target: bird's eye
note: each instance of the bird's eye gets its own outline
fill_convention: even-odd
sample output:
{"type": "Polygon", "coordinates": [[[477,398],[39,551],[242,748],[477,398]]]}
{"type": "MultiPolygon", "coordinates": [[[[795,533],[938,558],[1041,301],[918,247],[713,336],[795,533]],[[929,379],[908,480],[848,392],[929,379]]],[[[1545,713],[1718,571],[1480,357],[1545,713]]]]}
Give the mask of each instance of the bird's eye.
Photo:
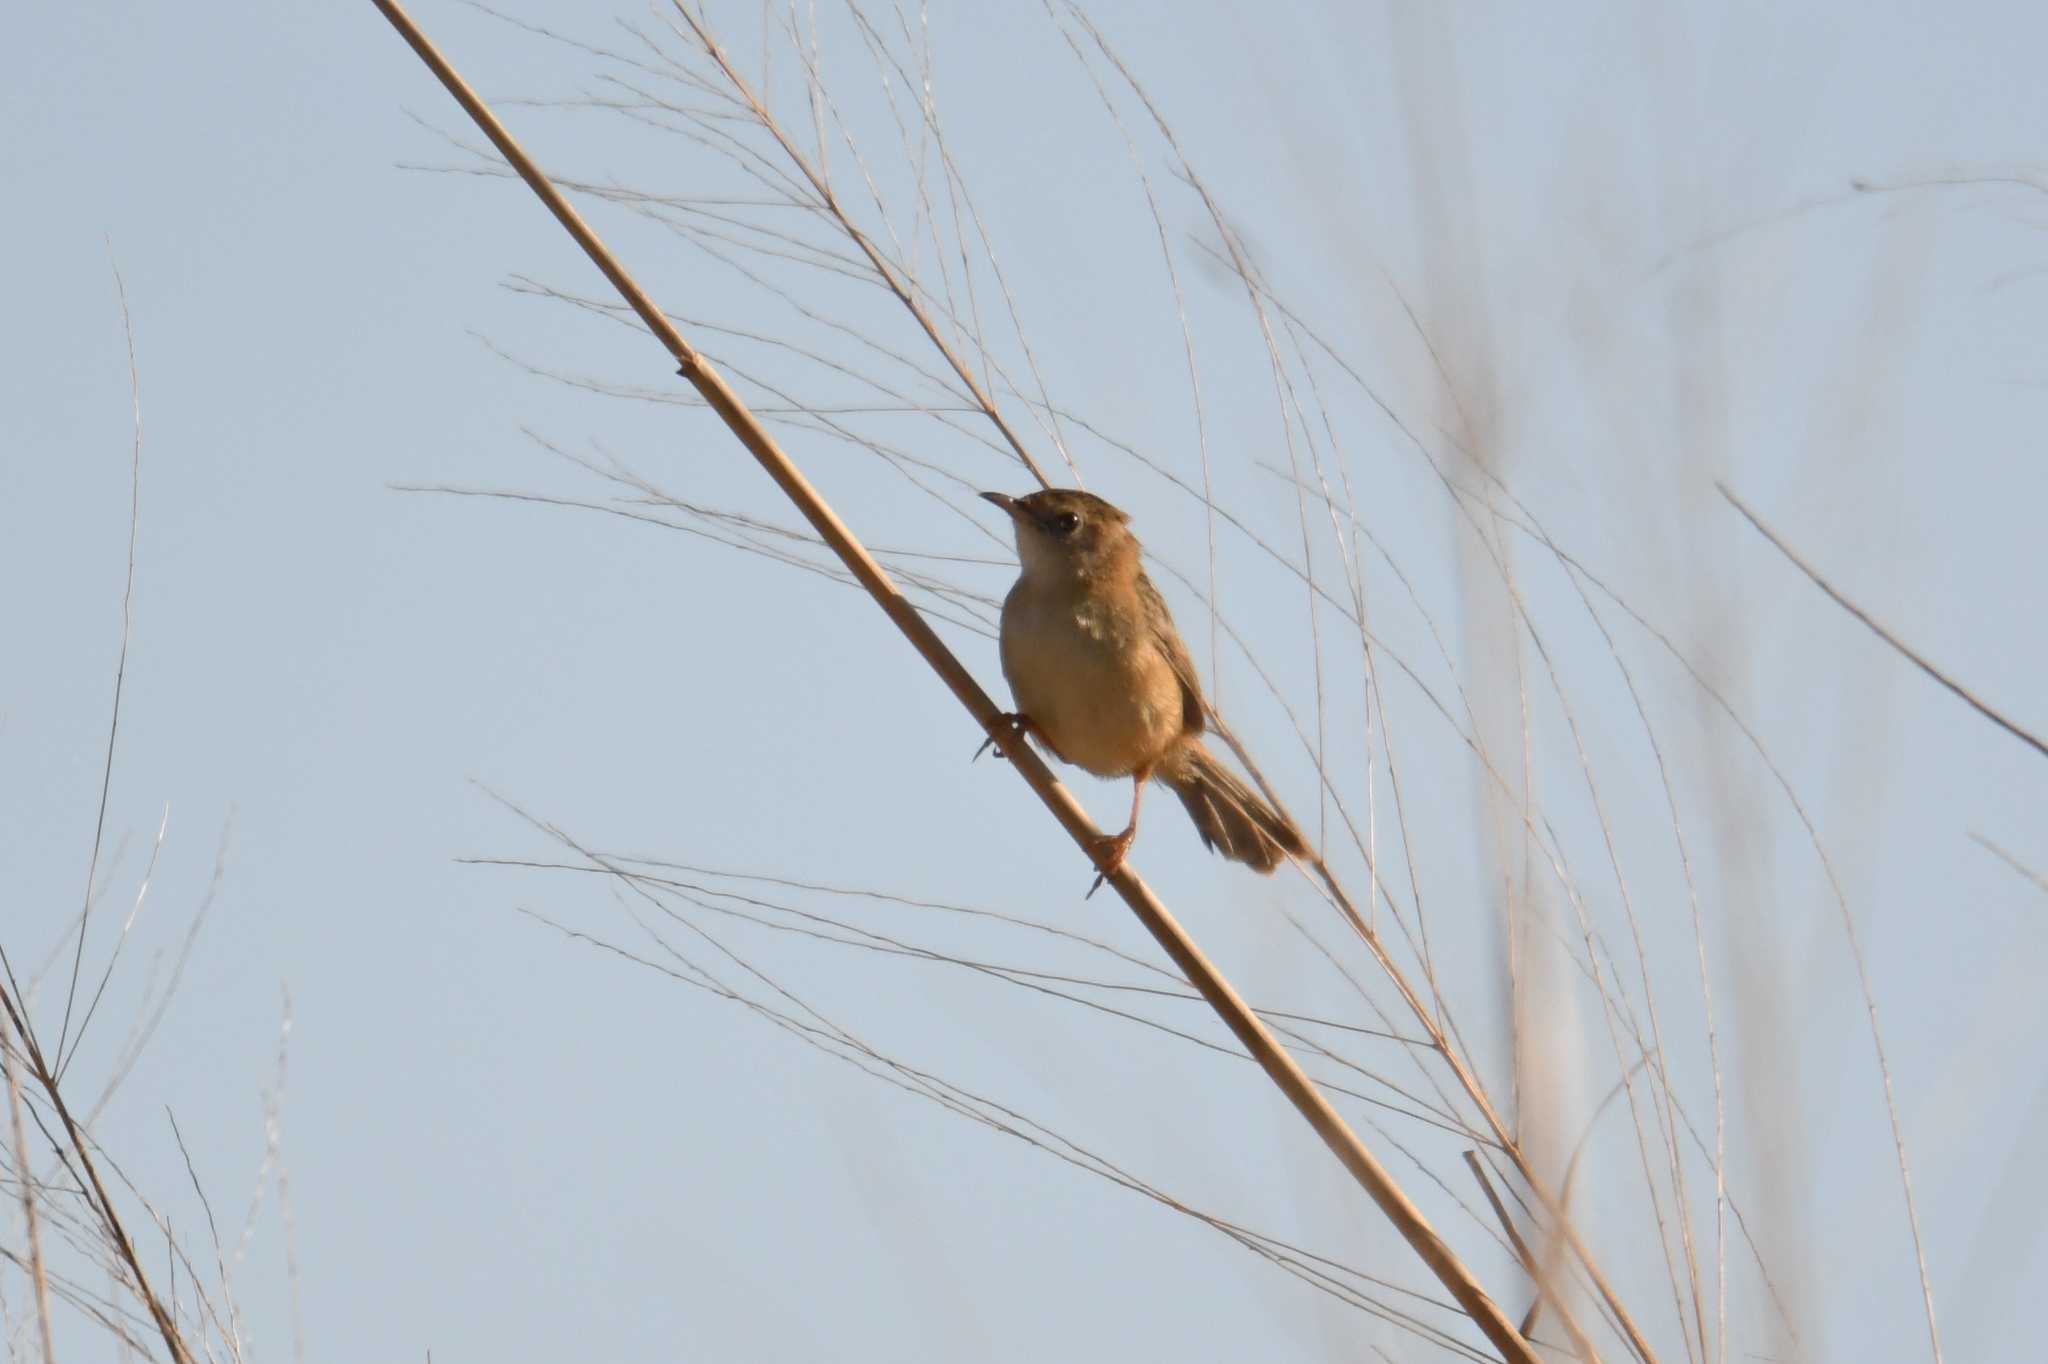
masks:
{"type": "Polygon", "coordinates": [[[1078,527],[1080,520],[1079,516],[1071,511],[1061,514],[1053,519],[1053,528],[1057,534],[1064,536],[1073,533],[1078,527]]]}

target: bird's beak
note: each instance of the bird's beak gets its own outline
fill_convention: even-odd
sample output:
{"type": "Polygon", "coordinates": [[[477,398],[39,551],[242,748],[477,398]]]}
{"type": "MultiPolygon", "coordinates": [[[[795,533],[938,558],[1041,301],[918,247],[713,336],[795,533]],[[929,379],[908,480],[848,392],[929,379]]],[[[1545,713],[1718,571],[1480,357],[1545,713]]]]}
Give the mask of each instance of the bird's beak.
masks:
{"type": "Polygon", "coordinates": [[[978,496],[1003,510],[1014,518],[1019,514],[1019,509],[1015,498],[1007,494],[996,492],[982,492],[978,496]]]}

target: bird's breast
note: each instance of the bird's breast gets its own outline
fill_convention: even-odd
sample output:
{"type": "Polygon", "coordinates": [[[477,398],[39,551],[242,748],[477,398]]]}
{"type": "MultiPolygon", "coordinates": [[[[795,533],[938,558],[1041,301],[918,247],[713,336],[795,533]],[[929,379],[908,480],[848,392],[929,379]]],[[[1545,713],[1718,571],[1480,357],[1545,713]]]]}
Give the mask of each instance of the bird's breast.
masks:
{"type": "Polygon", "coordinates": [[[1183,719],[1179,681],[1142,624],[1134,598],[1129,609],[1085,593],[1039,590],[1022,580],[1006,599],[1002,616],[1001,658],[1018,710],[1031,718],[1063,758],[1101,776],[1123,776],[1155,761],[1181,737],[1183,719]]]}

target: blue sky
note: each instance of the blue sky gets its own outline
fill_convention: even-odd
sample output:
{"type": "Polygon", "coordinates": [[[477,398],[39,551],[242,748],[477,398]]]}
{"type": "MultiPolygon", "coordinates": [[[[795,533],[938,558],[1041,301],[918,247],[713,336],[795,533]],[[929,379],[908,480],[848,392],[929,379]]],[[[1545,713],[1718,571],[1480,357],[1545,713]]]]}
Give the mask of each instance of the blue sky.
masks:
{"type": "MultiPolygon", "coordinates": [[[[704,412],[564,386],[528,366],[669,395],[681,389],[646,338],[507,281],[599,296],[601,282],[524,190],[463,174],[458,112],[368,5],[37,9],[0,59],[0,181],[10,188],[0,484],[7,952],[39,963],[77,909],[90,853],[121,620],[133,424],[115,267],[132,308],[143,426],[133,631],[108,816],[108,906],[130,905],[169,805],[147,907],[80,1067],[100,1076],[221,863],[217,898],[153,1047],[99,1122],[100,1141],[185,1230],[201,1224],[163,1114],[173,1109],[216,1210],[238,1230],[261,1166],[286,991],[292,1018],[281,1123],[308,1358],[1321,1358],[1410,1345],[1184,1217],[816,1053],[744,1009],[561,937],[520,910],[655,951],[595,878],[458,862],[563,855],[492,793],[594,847],[1021,915],[1158,959],[1022,788],[862,596],[729,547],[571,508],[398,492],[410,484],[607,495],[537,441],[623,464],[683,500],[791,524],[772,487],[704,412]]],[[[1833,609],[1711,491],[1724,478],[1857,601],[2038,734],[2048,588],[2040,544],[2048,202],[2037,7],[1468,10],[1291,7],[1256,25],[1224,7],[1127,5],[1094,12],[1274,289],[1438,452],[1461,438],[1565,547],[1651,619],[1738,705],[1800,798],[1840,879],[1881,1009],[1948,1359],[2012,1359],[2048,1263],[2026,1210],[2041,1205],[2044,899],[1972,833],[2042,868],[2048,771],[1833,609]]],[[[1374,635],[1433,690],[1391,676],[1369,724],[1354,631],[1244,536],[1219,531],[1219,605],[1277,680],[1283,708],[1204,610],[1209,527],[1198,501],[1091,429],[1199,487],[1204,439],[1219,498],[1283,557],[1345,592],[1336,544],[1293,495],[1276,383],[1243,289],[1205,254],[1217,234],[1138,107],[1117,96],[1160,219],[1061,24],[1035,8],[934,9],[932,91],[1000,262],[1080,474],[1132,513],[1216,696],[1320,842],[1345,842],[1312,752],[1396,866],[1384,747],[1391,735],[1438,967],[1491,1083],[1509,1074],[1497,801],[1435,695],[1512,759],[1526,703],[1532,790],[1601,931],[1627,952],[1623,890],[1639,915],[1680,1092],[1711,1113],[1689,897],[1631,682],[1659,734],[1696,871],[1729,1096],[1730,1183],[1764,1221],[1814,1358],[1924,1358],[1924,1327],[1865,1013],[1825,875],[1771,775],[1656,643],[1603,601],[1627,679],[1556,562],[1504,521],[1489,552],[1410,441],[1330,365],[1315,365],[1351,502],[1408,581],[1356,540],[1374,635]],[[1492,553],[1507,553],[1542,642],[1508,650],[1492,553]],[[1171,244],[1204,387],[1199,425],[1161,235],[1171,244]]],[[[959,969],[837,947],[713,916],[704,926],[874,1046],[1003,1099],[1167,1190],[1421,1290],[1420,1271],[1289,1110],[1242,1063],[959,969]]],[[[602,63],[463,6],[414,13],[550,168],[679,196],[734,182],[700,147],[604,113],[517,104],[601,90],[602,63]]],[[[1156,794],[1135,862],[1249,997],[1372,1024],[1289,917],[1367,966],[1299,877],[1263,882],[1207,856],[1156,794]]],[[[849,444],[788,427],[789,450],[871,545],[920,550],[971,592],[1001,594],[1008,551],[973,486],[1023,491],[1028,476],[962,432],[919,417],[888,437],[943,470],[933,494],[849,444]]],[[[688,317],[860,355],[735,269],[646,218],[597,204],[591,214],[662,304],[688,317]]],[[[1584,1212],[1668,1359],[1686,1357],[1625,1124],[1592,1145],[1584,1212]]],[[[1577,1132],[1617,1065],[1591,996],[1566,984],[1552,1020],[1564,1060],[1526,1100],[1533,1131],[1577,1132]]],[[[1056,971],[1099,959],[1065,942],[793,891],[792,901],[959,954],[1056,971]]],[[[822,17],[824,62],[900,229],[913,222],[873,69],[838,11],[822,17]]],[[[234,1276],[258,1358],[289,1351],[294,1299],[274,1189],[234,1276]]],[[[817,308],[908,354],[918,338],[878,292],[769,265],[817,308]]],[[[823,405],[858,388],[728,335],[719,356],[823,405]]],[[[1411,1166],[1419,1197],[1516,1309],[1526,1295],[1497,1249],[1411,1166]]],[[[1779,1349],[1755,1283],[1731,1278],[1731,1352],[1779,1349]]],[[[626,41],[608,12],[513,11],[603,45],[626,41]]],[[[710,18],[756,72],[761,12],[740,5],[710,18]]],[[[992,642],[948,625],[947,639],[1000,695],[992,642]]],[[[1075,777],[1083,802],[1113,821],[1125,790],[1075,777]]],[[[119,913],[100,909],[87,958],[101,961],[119,913]]],[[[66,1317],[60,1358],[100,1348],[66,1317]]]]}

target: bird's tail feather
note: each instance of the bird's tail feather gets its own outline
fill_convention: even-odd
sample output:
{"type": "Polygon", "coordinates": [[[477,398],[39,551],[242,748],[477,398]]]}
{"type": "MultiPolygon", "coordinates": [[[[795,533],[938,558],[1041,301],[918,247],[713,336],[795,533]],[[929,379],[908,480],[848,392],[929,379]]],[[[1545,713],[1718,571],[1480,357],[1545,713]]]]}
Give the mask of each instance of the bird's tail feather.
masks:
{"type": "Polygon", "coordinates": [[[1232,860],[1242,862],[1265,874],[1273,871],[1286,856],[1305,856],[1309,850],[1301,834],[1284,815],[1274,809],[1199,743],[1188,743],[1176,761],[1156,774],[1181,799],[1205,845],[1232,860]]]}

